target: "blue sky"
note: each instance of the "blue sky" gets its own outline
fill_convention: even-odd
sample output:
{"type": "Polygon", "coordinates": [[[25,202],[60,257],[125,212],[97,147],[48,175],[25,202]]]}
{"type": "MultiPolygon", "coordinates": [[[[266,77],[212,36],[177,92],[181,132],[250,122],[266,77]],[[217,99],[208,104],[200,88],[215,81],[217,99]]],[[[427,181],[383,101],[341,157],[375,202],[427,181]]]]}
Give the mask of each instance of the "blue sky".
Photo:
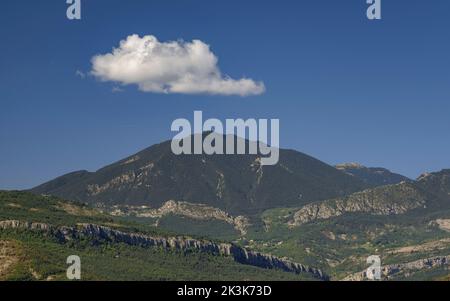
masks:
{"type": "Polygon", "coordinates": [[[244,1],[178,0],[150,1],[82,0],[82,21],[66,20],[64,0],[34,1],[3,1],[0,15],[0,189],[17,189],[28,188],[65,173],[79,169],[95,170],[151,145],[171,138],[170,125],[175,118],[192,118],[194,110],[203,110],[205,118],[279,118],[281,125],[281,145],[307,153],[328,163],[359,162],[368,166],[382,166],[411,177],[417,177],[421,172],[450,168],[450,17],[450,2],[446,0],[423,1],[411,0],[383,1],[383,21],[368,21],[365,15],[366,5],[364,0],[244,1]],[[101,81],[92,76],[82,78],[76,75],[77,69],[87,74],[92,69],[91,57],[109,52],[131,34],[154,35],[162,42],[181,39],[188,41],[198,39],[208,44],[219,59],[218,64],[223,74],[237,79],[245,77],[264,82],[266,89],[264,94],[250,97],[144,93],[134,85],[122,87],[123,92],[113,93],[114,83],[101,81]]]}

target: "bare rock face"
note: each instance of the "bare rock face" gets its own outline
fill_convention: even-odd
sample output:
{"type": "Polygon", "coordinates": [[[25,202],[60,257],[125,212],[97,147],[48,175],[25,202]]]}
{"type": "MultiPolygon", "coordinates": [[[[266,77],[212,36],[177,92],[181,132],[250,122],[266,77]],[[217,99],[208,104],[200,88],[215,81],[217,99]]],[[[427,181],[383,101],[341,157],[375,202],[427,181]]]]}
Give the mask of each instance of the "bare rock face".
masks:
{"type": "Polygon", "coordinates": [[[0,229],[18,229],[33,230],[37,230],[48,231],[52,228],[49,225],[44,223],[26,222],[14,220],[9,220],[5,221],[0,221],[0,229]]]}
{"type": "Polygon", "coordinates": [[[307,273],[320,280],[329,280],[328,276],[324,274],[321,270],[305,266],[304,265],[274,256],[251,251],[231,243],[216,243],[211,241],[194,239],[182,237],[156,237],[135,233],[129,233],[116,230],[107,227],[91,224],[80,224],[76,227],[54,227],[48,224],[24,222],[13,220],[0,221],[0,229],[16,229],[42,231],[50,234],[55,237],[62,243],[72,240],[85,237],[90,239],[118,243],[124,243],[129,245],[145,247],[160,247],[167,250],[176,250],[185,252],[192,251],[203,252],[218,256],[231,256],[237,262],[262,268],[271,269],[279,269],[284,271],[298,274],[301,273],[307,273]]]}
{"type": "Polygon", "coordinates": [[[314,221],[327,219],[340,216],[347,213],[364,213],[374,215],[396,215],[403,214],[414,209],[424,207],[427,201],[427,196],[418,189],[413,183],[403,182],[399,184],[384,186],[355,193],[347,197],[323,201],[306,205],[299,210],[294,214],[293,219],[289,222],[289,226],[293,227],[314,221]]]}
{"type": "Polygon", "coordinates": [[[223,210],[202,204],[197,204],[186,202],[179,202],[172,200],[166,202],[159,208],[155,209],[144,206],[113,206],[110,214],[117,216],[126,216],[133,215],[137,217],[141,217],[160,218],[170,214],[181,216],[196,220],[217,220],[222,221],[231,225],[238,231],[240,232],[242,236],[246,235],[248,226],[250,225],[248,217],[242,216],[233,216],[225,211],[223,210]]]}
{"type": "Polygon", "coordinates": [[[438,219],[436,220],[431,222],[430,224],[433,225],[437,225],[440,229],[445,231],[450,232],[450,219],[438,219]]]}

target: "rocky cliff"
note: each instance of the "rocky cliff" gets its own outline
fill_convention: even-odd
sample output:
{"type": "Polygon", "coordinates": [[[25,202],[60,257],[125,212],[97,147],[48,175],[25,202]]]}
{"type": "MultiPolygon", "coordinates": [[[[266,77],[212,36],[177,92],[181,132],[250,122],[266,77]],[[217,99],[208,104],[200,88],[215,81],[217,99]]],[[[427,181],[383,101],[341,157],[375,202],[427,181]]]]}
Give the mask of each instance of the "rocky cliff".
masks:
{"type": "Polygon", "coordinates": [[[289,222],[289,226],[293,227],[317,220],[323,220],[339,216],[348,213],[362,213],[374,215],[394,215],[403,214],[411,210],[425,206],[429,197],[419,189],[413,183],[403,182],[398,184],[383,186],[355,193],[347,197],[340,198],[313,203],[304,206],[297,211],[289,222]]]}
{"type": "Polygon", "coordinates": [[[230,256],[237,262],[262,268],[269,269],[279,269],[284,271],[298,274],[301,273],[309,273],[314,277],[321,280],[329,280],[328,276],[324,274],[321,270],[305,266],[301,264],[285,259],[266,254],[246,250],[246,249],[231,243],[217,243],[205,240],[200,240],[181,237],[156,237],[135,233],[128,233],[97,225],[91,224],[80,224],[75,227],[56,227],[43,223],[35,223],[12,220],[0,221],[0,229],[13,229],[37,231],[42,231],[55,237],[62,243],[76,239],[83,238],[118,243],[124,243],[129,245],[145,247],[160,247],[167,250],[190,251],[206,252],[213,255],[222,256],[230,256]]]}
{"type": "Polygon", "coordinates": [[[195,204],[187,202],[179,202],[171,200],[166,202],[159,208],[154,209],[147,206],[119,206],[117,205],[110,208],[108,213],[115,216],[134,216],[139,217],[160,218],[172,214],[185,217],[196,220],[215,220],[222,221],[231,225],[244,236],[247,232],[247,229],[250,224],[249,219],[244,216],[233,216],[223,210],[202,204],[195,204]]]}

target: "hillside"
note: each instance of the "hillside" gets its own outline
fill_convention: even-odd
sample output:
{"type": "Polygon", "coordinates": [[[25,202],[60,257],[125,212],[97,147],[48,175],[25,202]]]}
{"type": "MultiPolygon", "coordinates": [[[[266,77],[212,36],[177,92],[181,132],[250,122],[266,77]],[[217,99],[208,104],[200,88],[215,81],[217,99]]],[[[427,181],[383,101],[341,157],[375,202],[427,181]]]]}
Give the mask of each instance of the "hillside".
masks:
{"type": "Polygon", "coordinates": [[[404,182],[374,188],[355,193],[343,198],[338,198],[311,203],[298,208],[279,208],[265,211],[261,217],[262,221],[260,225],[255,225],[249,229],[247,237],[252,242],[247,244],[250,248],[281,256],[286,256],[321,269],[334,279],[359,280],[365,279],[362,272],[367,268],[366,259],[372,255],[380,256],[383,268],[383,279],[400,280],[430,280],[448,277],[450,265],[449,257],[450,253],[450,170],[443,171],[424,175],[415,181],[404,182]]]}
{"type": "Polygon", "coordinates": [[[232,243],[178,235],[162,231],[149,225],[131,222],[102,213],[93,208],[73,202],[69,202],[55,197],[39,196],[24,192],[0,192],[0,257],[2,261],[0,268],[0,279],[19,280],[65,280],[66,256],[77,254],[82,259],[83,280],[250,280],[308,280],[327,279],[320,271],[289,260],[245,249],[232,243]]]}

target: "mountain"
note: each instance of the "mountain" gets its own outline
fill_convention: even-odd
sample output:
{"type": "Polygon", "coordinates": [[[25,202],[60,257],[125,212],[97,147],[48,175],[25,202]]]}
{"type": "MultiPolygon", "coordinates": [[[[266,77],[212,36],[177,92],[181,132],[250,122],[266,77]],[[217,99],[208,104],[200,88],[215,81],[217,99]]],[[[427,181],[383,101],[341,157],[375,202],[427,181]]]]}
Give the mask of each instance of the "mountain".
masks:
{"type": "Polygon", "coordinates": [[[432,196],[420,190],[413,184],[406,182],[393,185],[381,186],[352,194],[346,197],[308,204],[295,213],[293,219],[290,223],[291,227],[314,221],[328,219],[342,215],[352,213],[362,213],[370,215],[398,215],[403,214],[418,208],[424,208],[429,200],[431,200],[432,196]]]}
{"type": "Polygon", "coordinates": [[[168,201],[186,202],[206,205],[224,210],[233,215],[244,214],[256,214],[270,208],[286,206],[299,206],[310,202],[342,196],[367,188],[369,186],[361,180],[338,170],[314,158],[293,150],[280,150],[280,159],[278,164],[273,166],[262,166],[259,155],[174,155],[171,150],[171,140],[147,148],[140,152],[94,172],[80,171],[68,174],[32,189],[33,193],[53,195],[73,200],[104,206],[123,205],[161,207],[168,201]]]}
{"type": "Polygon", "coordinates": [[[450,169],[445,169],[438,172],[430,173],[426,173],[420,176],[417,180],[418,185],[424,190],[431,192],[438,198],[446,202],[446,203],[450,203],[450,169]]]}
{"type": "Polygon", "coordinates": [[[356,280],[367,280],[364,271],[368,268],[367,259],[372,255],[380,256],[382,267],[382,279],[391,280],[429,280],[449,279],[450,255],[450,169],[425,174],[414,181],[409,181],[367,189],[350,195],[306,204],[297,208],[275,208],[264,212],[261,216],[262,223],[249,228],[246,237],[251,248],[263,252],[268,251],[277,256],[285,256],[297,261],[317,267],[335,279],[356,280]]]}
{"type": "Polygon", "coordinates": [[[364,166],[357,163],[346,163],[342,164],[336,165],[336,168],[363,181],[372,187],[393,184],[397,184],[404,181],[410,181],[410,179],[406,177],[399,174],[393,173],[387,169],[383,168],[369,168],[364,166]]]}
{"type": "Polygon", "coordinates": [[[439,172],[423,174],[415,181],[405,181],[395,184],[380,186],[351,194],[347,196],[306,204],[293,214],[292,220],[288,223],[292,226],[296,226],[319,220],[323,220],[337,217],[342,215],[354,213],[360,213],[368,215],[378,215],[382,216],[401,215],[408,213],[416,209],[421,209],[422,213],[426,213],[438,211],[442,211],[450,209],[450,170],[443,170],[439,172]]]}

